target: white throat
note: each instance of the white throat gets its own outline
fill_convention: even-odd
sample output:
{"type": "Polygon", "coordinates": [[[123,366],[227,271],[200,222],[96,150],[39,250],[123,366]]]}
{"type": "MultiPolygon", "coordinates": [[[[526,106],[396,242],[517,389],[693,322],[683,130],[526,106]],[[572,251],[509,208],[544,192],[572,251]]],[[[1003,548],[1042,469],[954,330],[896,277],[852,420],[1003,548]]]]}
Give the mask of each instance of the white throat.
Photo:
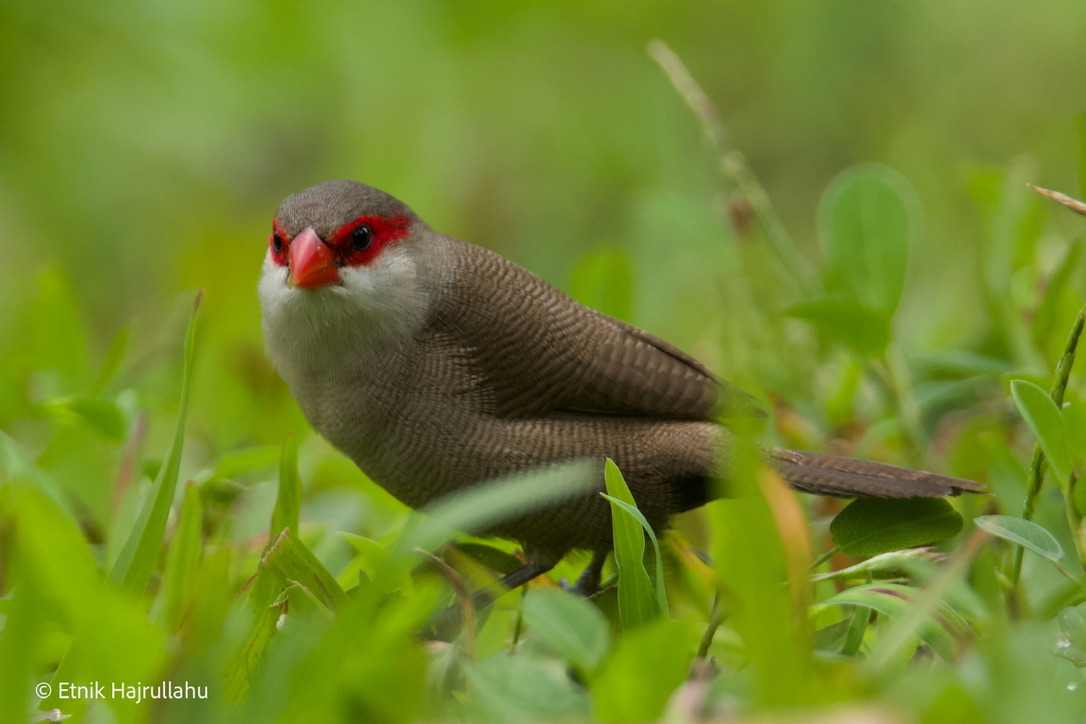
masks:
{"type": "Polygon", "coordinates": [[[328,381],[356,371],[390,346],[398,346],[412,337],[425,323],[431,301],[413,259],[404,249],[392,247],[368,266],[341,268],[342,283],[314,289],[304,289],[288,285],[288,269],[273,262],[269,254],[265,259],[258,290],[261,304],[266,348],[274,364],[297,396],[296,386],[307,386],[315,377],[328,381]]]}

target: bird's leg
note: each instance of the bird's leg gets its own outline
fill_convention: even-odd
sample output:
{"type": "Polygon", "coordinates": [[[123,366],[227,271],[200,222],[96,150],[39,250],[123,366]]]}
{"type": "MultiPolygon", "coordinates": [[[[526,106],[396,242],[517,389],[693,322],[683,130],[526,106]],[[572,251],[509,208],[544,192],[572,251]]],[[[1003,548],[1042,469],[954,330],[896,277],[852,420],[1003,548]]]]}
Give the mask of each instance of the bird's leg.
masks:
{"type": "MultiPolygon", "coordinates": [[[[561,558],[537,552],[529,552],[525,564],[486,587],[472,594],[471,599],[472,608],[477,611],[487,607],[500,596],[527,583],[538,576],[546,573],[554,567],[561,558]]],[[[463,604],[456,604],[437,613],[432,621],[430,634],[432,638],[439,640],[452,640],[461,622],[463,604]]]]}
{"type": "Polygon", "coordinates": [[[533,560],[530,558],[523,566],[504,576],[493,584],[476,592],[472,596],[473,605],[477,610],[485,607],[502,595],[523,585],[535,578],[548,572],[556,565],[556,561],[533,560]]]}
{"type": "Polygon", "coordinates": [[[573,586],[562,586],[568,591],[588,598],[596,594],[599,590],[602,572],[608,553],[604,551],[594,551],[590,562],[573,586]]]}

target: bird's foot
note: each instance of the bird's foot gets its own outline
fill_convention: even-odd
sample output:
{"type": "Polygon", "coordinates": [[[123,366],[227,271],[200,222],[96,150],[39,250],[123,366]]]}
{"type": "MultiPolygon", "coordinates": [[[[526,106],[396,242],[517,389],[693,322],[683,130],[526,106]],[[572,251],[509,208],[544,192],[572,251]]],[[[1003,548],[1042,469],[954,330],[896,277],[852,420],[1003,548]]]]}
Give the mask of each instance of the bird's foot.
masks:
{"type": "Polygon", "coordinates": [[[594,552],[592,559],[574,585],[569,585],[565,578],[560,579],[559,585],[568,592],[588,598],[595,596],[600,589],[602,570],[606,557],[606,552],[594,552]]]}

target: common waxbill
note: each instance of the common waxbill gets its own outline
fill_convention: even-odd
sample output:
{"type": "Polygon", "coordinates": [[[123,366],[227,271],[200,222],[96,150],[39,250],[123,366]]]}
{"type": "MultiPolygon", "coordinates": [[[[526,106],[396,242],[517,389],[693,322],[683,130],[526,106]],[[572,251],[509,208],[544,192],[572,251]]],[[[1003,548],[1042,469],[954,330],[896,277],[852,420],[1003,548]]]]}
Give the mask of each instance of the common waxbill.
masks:
{"type": "MultiPolygon", "coordinates": [[[[598,461],[598,490],[603,490],[603,460],[611,457],[622,471],[639,508],[654,528],[662,528],[671,516],[709,501],[731,434],[715,420],[718,405],[742,393],[715,378],[696,359],[641,330],[586,307],[498,254],[433,230],[406,205],[382,191],[356,182],[340,180],[319,184],[285,199],[276,214],[258,287],[268,354],[314,428],[396,498],[413,508],[482,481],[553,462],[585,458],[598,461]]],[[[972,481],[835,456],[770,448],[765,455],[785,480],[801,491],[843,497],[939,497],[983,490],[972,481]]],[[[609,503],[593,492],[493,527],[490,533],[522,543],[528,564],[504,580],[512,588],[549,569],[570,549],[589,549],[595,554],[586,578],[597,577],[612,543],[609,503]]]]}

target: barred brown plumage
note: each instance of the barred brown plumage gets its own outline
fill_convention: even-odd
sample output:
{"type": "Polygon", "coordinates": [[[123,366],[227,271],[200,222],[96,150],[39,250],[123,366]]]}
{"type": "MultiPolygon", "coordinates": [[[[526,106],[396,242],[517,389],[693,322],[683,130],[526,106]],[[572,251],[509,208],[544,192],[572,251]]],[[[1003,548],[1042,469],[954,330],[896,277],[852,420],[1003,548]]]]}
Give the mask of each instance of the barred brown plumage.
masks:
{"type": "MultiPolygon", "coordinates": [[[[746,394],[715,378],[694,358],[644,331],[586,307],[498,254],[434,231],[404,204],[377,189],[350,181],[329,181],[287,198],[276,212],[274,246],[266,256],[259,288],[268,353],[313,427],[391,494],[414,508],[487,479],[562,460],[587,458],[598,461],[600,491],[604,458],[616,460],[642,512],[655,528],[665,527],[672,514],[705,503],[710,496],[730,434],[717,420],[718,411],[747,399],[746,394]],[[370,231],[364,257],[350,247],[350,231],[364,224],[370,231]]],[[[766,457],[797,490],[837,496],[936,497],[983,490],[971,481],[834,456],[770,449],[766,457]]],[[[608,502],[592,493],[495,526],[488,532],[522,542],[530,564],[506,581],[517,585],[553,566],[569,549],[582,548],[596,552],[595,573],[612,544],[608,502]]]]}

